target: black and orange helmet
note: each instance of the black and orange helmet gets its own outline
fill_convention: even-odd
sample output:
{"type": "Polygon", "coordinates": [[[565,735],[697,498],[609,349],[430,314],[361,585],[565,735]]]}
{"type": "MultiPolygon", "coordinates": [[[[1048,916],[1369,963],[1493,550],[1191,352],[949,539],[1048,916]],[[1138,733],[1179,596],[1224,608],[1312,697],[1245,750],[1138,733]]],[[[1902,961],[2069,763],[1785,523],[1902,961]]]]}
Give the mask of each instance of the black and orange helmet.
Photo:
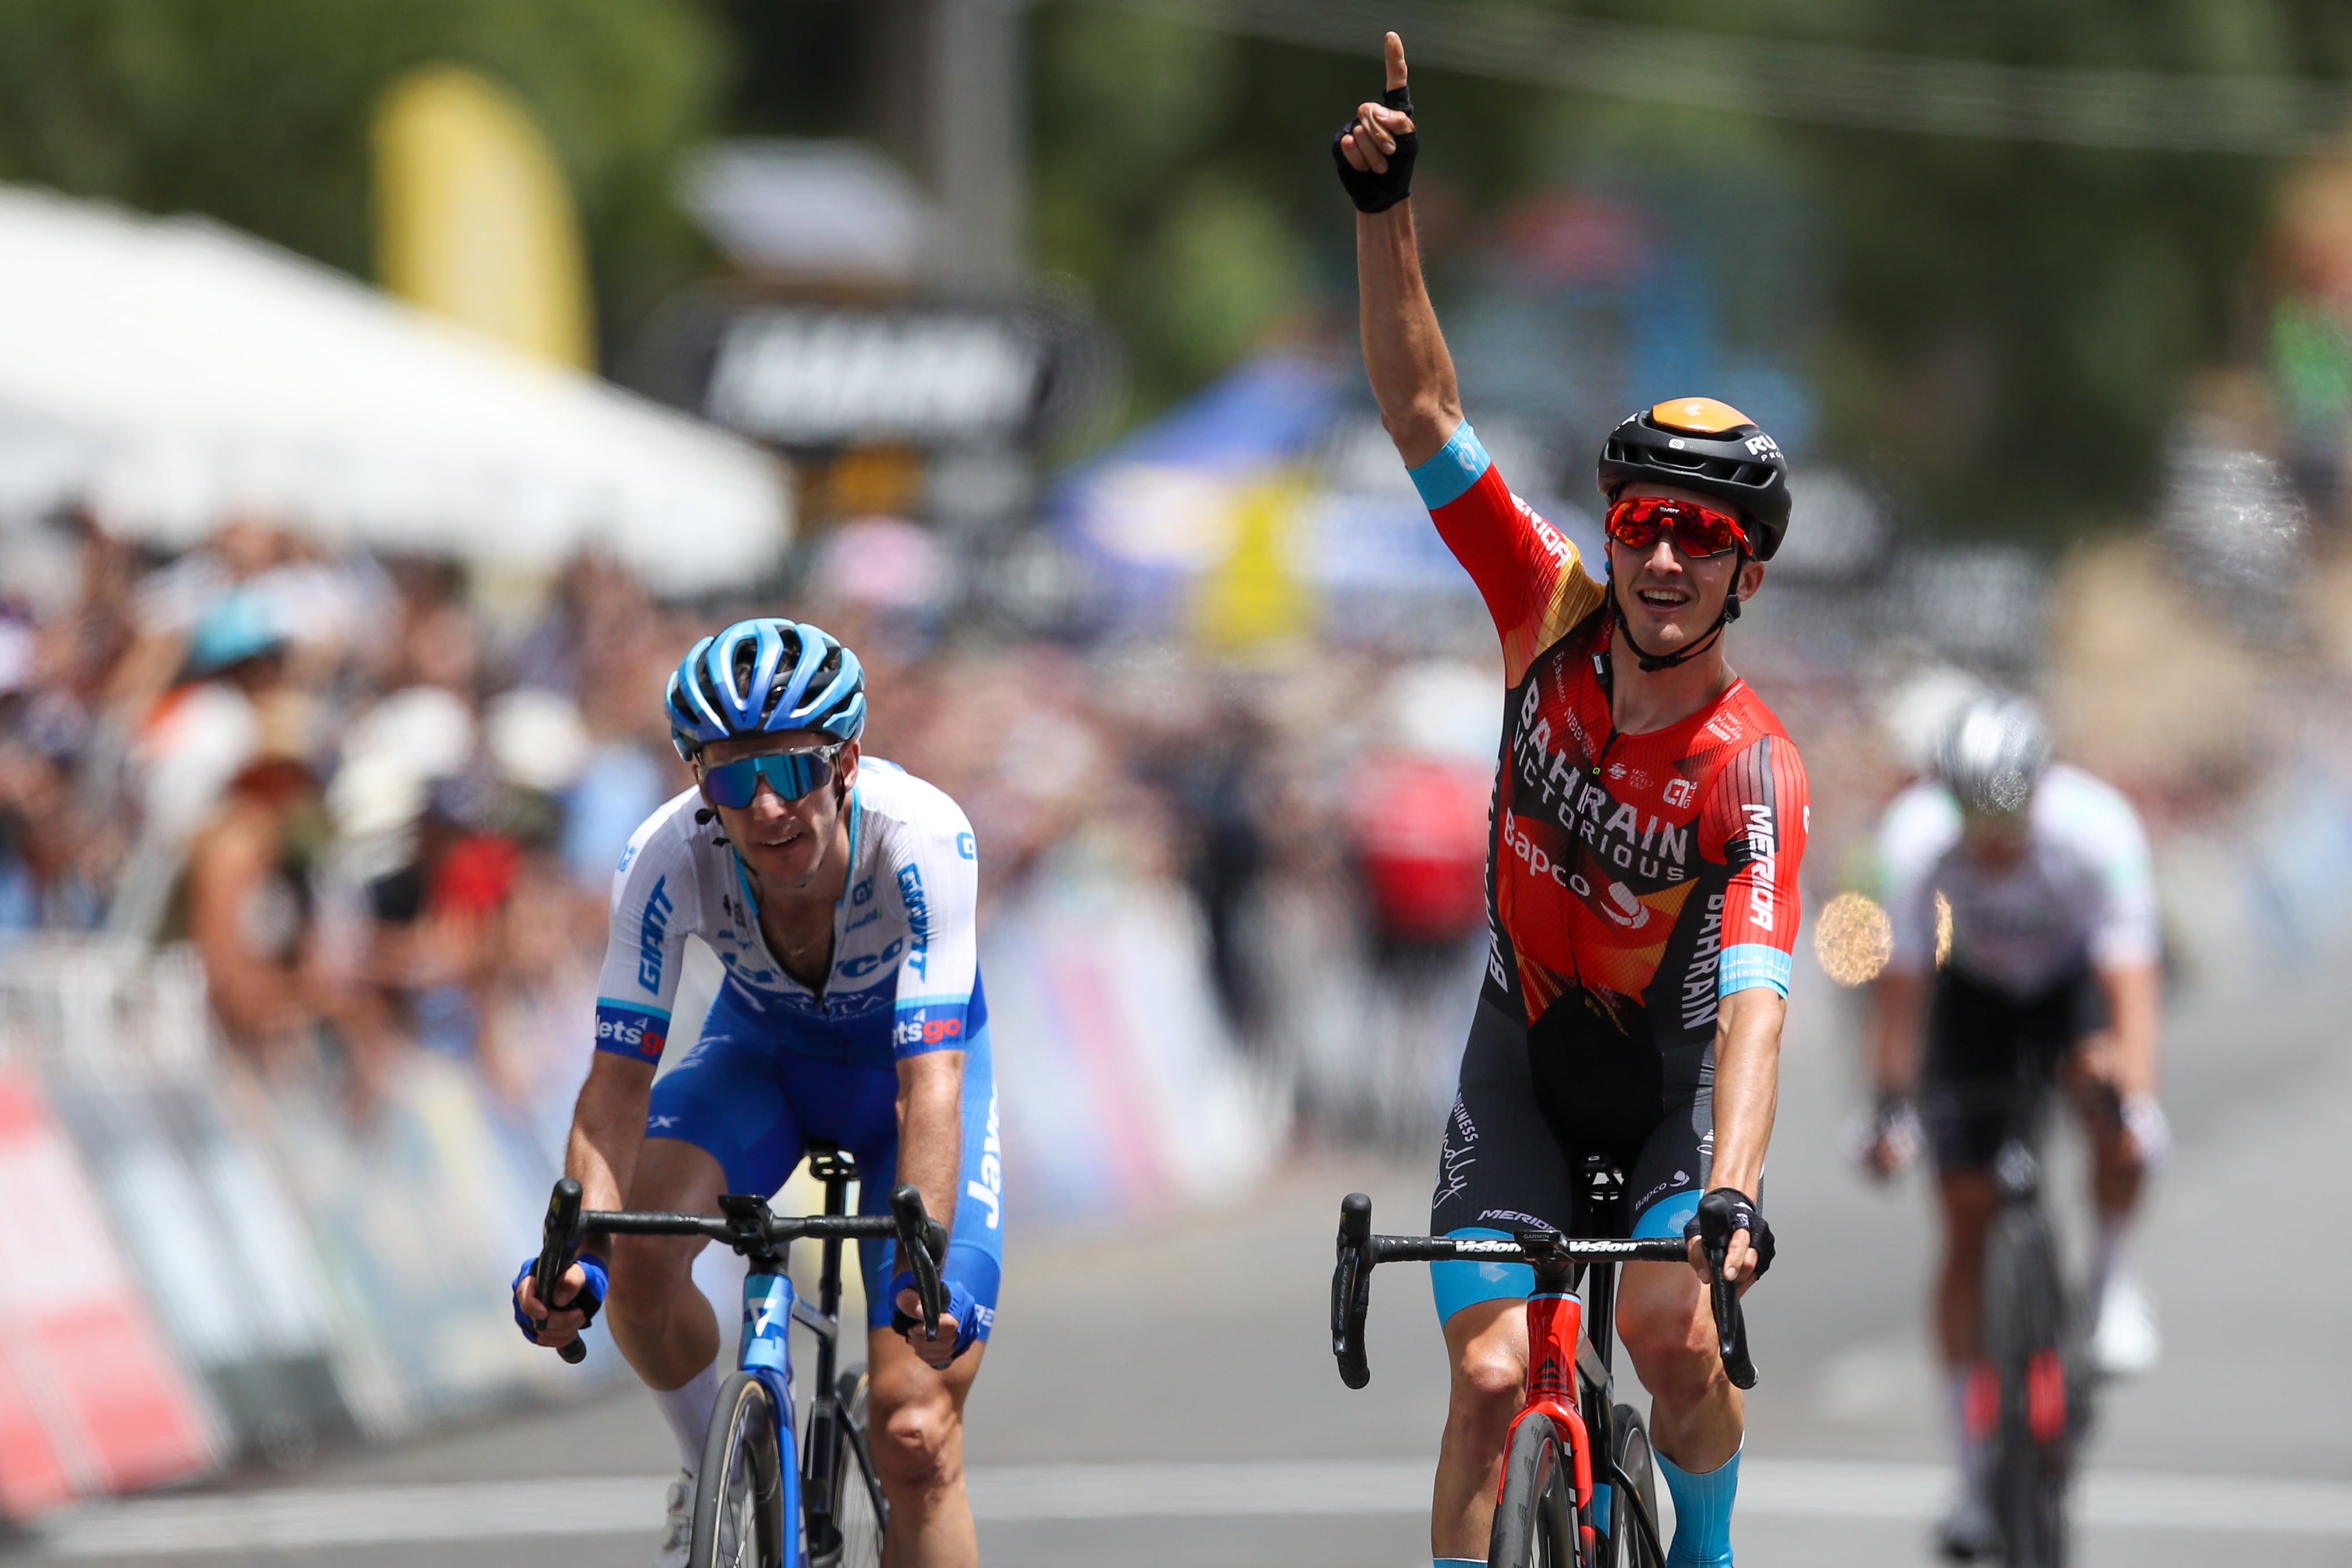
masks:
{"type": "Polygon", "coordinates": [[[1629,417],[1607,438],[1598,465],[1598,484],[1605,499],[1613,502],[1627,485],[1639,481],[1668,485],[1709,496],[1733,506],[1749,524],[1755,559],[1769,560],[1786,534],[1790,507],[1786,461],[1775,441],[1746,415],[1716,399],[1695,397],[1665,401],[1629,417]]]}

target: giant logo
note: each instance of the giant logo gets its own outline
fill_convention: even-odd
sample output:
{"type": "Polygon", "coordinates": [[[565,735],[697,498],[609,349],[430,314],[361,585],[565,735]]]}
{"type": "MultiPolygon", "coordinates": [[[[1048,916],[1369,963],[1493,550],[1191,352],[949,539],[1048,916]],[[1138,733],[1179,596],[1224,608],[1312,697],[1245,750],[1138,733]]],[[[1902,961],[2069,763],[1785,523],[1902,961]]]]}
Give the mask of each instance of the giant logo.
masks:
{"type": "Polygon", "coordinates": [[[640,962],[638,973],[639,983],[649,993],[659,994],[663,974],[663,951],[669,917],[674,912],[674,905],[666,894],[666,876],[657,880],[644,909],[640,927],[640,962]]]}
{"type": "Polygon", "coordinates": [[[908,924],[911,945],[906,959],[906,967],[919,978],[927,977],[928,941],[930,933],[927,898],[919,869],[912,863],[899,869],[897,877],[908,924]]]}

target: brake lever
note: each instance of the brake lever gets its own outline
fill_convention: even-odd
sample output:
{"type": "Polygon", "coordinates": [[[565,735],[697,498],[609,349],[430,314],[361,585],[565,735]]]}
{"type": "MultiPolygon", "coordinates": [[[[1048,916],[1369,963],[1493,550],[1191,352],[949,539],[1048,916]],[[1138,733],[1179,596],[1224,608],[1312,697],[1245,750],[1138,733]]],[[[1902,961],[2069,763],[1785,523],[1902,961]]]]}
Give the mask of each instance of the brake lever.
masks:
{"type": "Polygon", "coordinates": [[[1332,1348],[1344,1385],[1358,1390],[1369,1384],[1370,1373],[1365,1334],[1372,1260],[1370,1249],[1370,1201],[1366,1194],[1350,1194],[1342,1201],[1331,1300],[1332,1348]]]}
{"type": "Polygon", "coordinates": [[[940,1334],[939,1320],[947,1311],[946,1296],[940,1268],[948,1243],[944,1227],[929,1218],[919,1191],[910,1184],[899,1184],[890,1194],[890,1205],[897,1226],[901,1253],[914,1275],[919,1301],[922,1307],[925,1341],[936,1342],[940,1334]]]}
{"type": "Polygon", "coordinates": [[[1712,1313],[1717,1329],[1718,1354],[1727,1377],[1734,1386],[1745,1390],[1754,1386],[1758,1377],[1748,1352],[1743,1312],[1735,1284],[1725,1277],[1727,1244],[1707,1243],[1704,1249],[1709,1267],[1712,1313]]]}

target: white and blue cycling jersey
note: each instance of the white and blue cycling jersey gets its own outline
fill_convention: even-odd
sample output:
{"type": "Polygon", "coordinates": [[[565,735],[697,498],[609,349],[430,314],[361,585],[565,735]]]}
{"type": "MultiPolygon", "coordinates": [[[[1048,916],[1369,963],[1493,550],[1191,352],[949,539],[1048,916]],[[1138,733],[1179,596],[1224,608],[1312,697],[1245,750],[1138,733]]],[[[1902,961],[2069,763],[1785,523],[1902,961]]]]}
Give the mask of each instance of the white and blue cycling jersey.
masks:
{"type": "MultiPolygon", "coordinates": [[[[652,1088],[646,1136],[690,1143],[719,1162],[730,1192],[773,1195],[817,1137],[849,1152],[860,1170],[859,1212],[883,1213],[898,1169],[898,1062],[950,1049],[962,1053],[960,1170],[944,1278],[974,1303],[968,1333],[984,1342],[992,1325],[1002,1267],[1003,1172],[986,1007],[976,959],[977,846],[964,812],[943,792],[888,762],[862,759],[848,803],[849,878],[835,912],[833,964],[821,990],[796,981],[772,956],[759,927],[756,891],[697,789],[685,792],[658,810],[633,836],[614,879],[609,943],[599,988],[596,1049],[652,1065],[664,1058],[686,938],[698,936],[718,955],[727,975],[695,1041],[652,1088]]],[[[888,1322],[895,1244],[861,1242],[871,1327],[888,1322]]]]}
{"type": "Polygon", "coordinates": [[[901,1057],[961,1045],[986,1019],[978,998],[976,844],[967,818],[947,794],[886,761],[862,760],[849,805],[850,874],[835,915],[833,967],[821,994],[793,978],[772,955],[761,932],[751,881],[695,789],[679,794],[648,819],[632,838],[614,880],[609,942],[599,985],[596,1048],[653,1063],[664,1054],[685,939],[700,936],[726,968],[722,1001],[734,1012],[772,1022],[780,1044],[832,1060],[887,1067],[901,1057]]]}

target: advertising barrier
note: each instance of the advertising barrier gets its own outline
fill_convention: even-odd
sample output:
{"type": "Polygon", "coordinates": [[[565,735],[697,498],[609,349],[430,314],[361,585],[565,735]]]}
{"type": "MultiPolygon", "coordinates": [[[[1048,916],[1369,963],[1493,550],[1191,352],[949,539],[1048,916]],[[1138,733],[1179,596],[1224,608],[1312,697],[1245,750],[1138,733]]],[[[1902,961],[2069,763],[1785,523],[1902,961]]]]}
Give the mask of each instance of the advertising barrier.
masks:
{"type": "Polygon", "coordinates": [[[81,1160],[30,1072],[0,1066],[0,1513],[21,1519],[89,1492],[132,1490],[202,1473],[215,1463],[214,1433],[194,1387],[183,1375],[152,1317],[81,1160]]]}
{"type": "MultiPolygon", "coordinates": [[[[200,964],[190,949],[46,937],[0,958],[0,1519],[23,1520],[85,1495],[142,1490],[246,1461],[298,1464],[323,1442],[394,1437],[501,1406],[579,1396],[624,1370],[607,1333],[592,1333],[582,1367],[532,1349],[514,1330],[506,1297],[516,1261],[530,1253],[592,1039],[593,978],[576,999],[540,996],[509,1022],[538,1052],[527,1092],[495,1092],[470,1060],[412,1050],[366,1103],[317,1064],[262,1071],[213,1036],[200,964]]],[[[1198,918],[1174,887],[1076,873],[1051,878],[990,913],[984,955],[1000,1075],[1009,1224],[1110,1218],[1233,1194],[1265,1172],[1286,1129],[1286,1100],[1250,1069],[1227,1035],[1205,972],[1198,918]]],[[[730,1255],[707,1253],[697,1275],[723,1294],[730,1255]]]]}

